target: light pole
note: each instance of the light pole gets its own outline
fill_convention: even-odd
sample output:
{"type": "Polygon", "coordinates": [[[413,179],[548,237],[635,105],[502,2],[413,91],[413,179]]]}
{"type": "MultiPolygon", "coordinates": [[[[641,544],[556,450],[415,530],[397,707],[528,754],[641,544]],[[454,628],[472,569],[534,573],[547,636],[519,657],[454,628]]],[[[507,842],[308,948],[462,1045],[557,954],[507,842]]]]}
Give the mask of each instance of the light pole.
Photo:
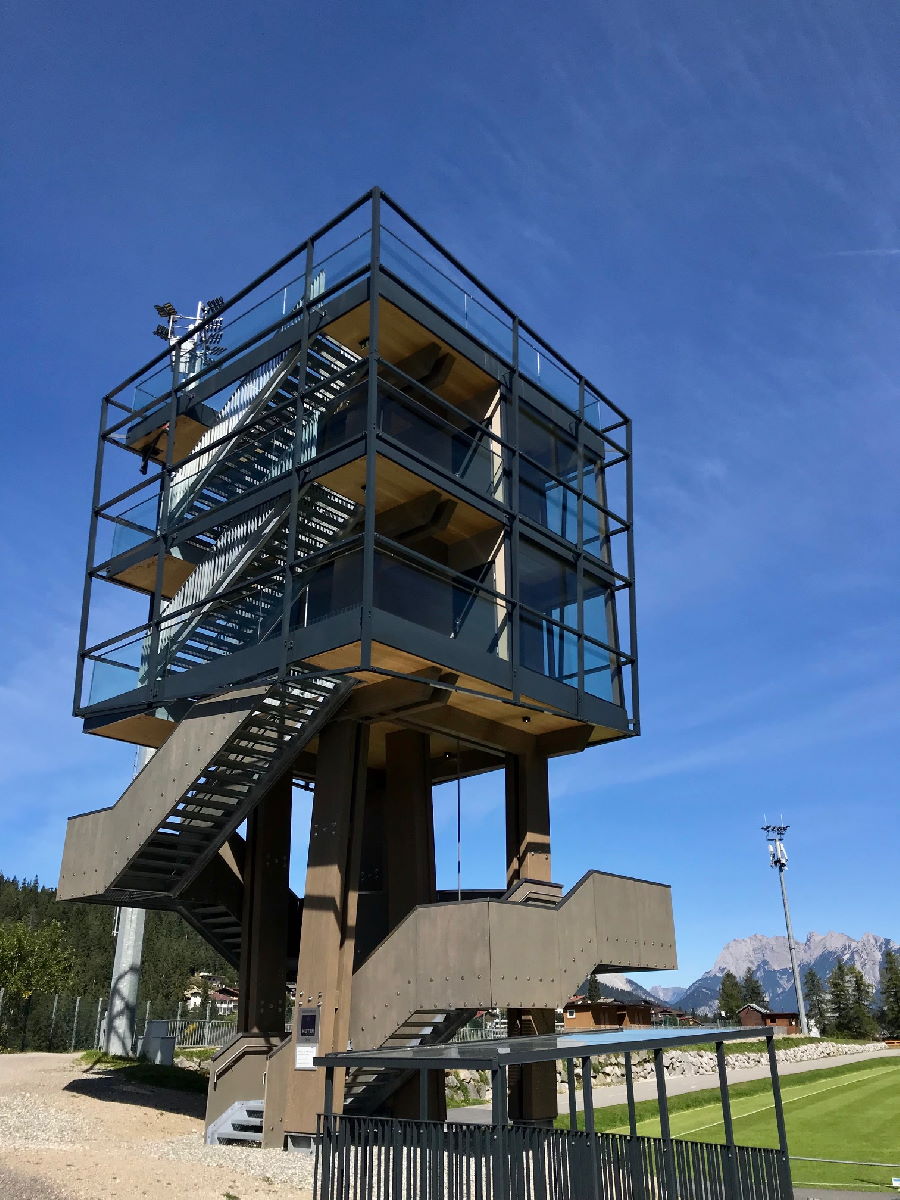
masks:
{"type": "Polygon", "coordinates": [[[761,828],[766,832],[770,855],[770,865],[778,871],[786,925],[787,939],[802,1035],[808,1036],[808,1025],[798,966],[790,913],[784,876],[788,861],[788,856],[782,841],[789,825],[765,825],[761,828]]]}

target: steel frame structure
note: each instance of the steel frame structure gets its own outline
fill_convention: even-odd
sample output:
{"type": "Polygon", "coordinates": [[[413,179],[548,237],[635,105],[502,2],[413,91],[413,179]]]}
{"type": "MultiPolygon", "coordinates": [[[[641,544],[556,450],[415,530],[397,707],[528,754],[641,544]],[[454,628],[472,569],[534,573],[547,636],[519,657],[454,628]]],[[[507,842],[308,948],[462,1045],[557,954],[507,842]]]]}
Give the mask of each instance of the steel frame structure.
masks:
{"type": "MultiPolygon", "coordinates": [[[[486,653],[467,657],[463,638],[448,652],[448,638],[422,627],[415,635],[421,655],[486,682],[493,697],[502,688],[507,701],[523,708],[554,709],[626,736],[640,732],[634,580],[631,421],[388,196],[375,187],[230,299],[218,313],[228,342],[222,355],[185,375],[182,349],[211,323],[208,317],[102,398],[73,710],[90,724],[121,714],[169,706],[242,682],[296,675],[311,655],[348,641],[359,641],[359,661],[327,673],[403,674],[372,660],[373,641],[408,636],[377,602],[377,565],[383,555],[468,592],[504,610],[508,637],[506,658],[486,653]],[[313,341],[342,315],[368,303],[369,328],[359,363],[336,373],[331,382],[347,382],[365,421],[353,435],[307,462],[300,459],[301,430],[310,387],[283,405],[286,421],[294,420],[294,456],[289,468],[252,491],[172,529],[169,519],[173,477],[209,450],[176,454],[178,422],[196,418],[229,386],[286,350],[298,355],[302,373],[313,341]],[[322,552],[317,565],[352,551],[362,560],[359,602],[300,632],[291,628],[297,576],[317,563],[298,548],[298,502],[303,488],[359,457],[365,457],[365,491],[375,496],[380,465],[387,460],[502,525],[510,579],[502,591],[470,581],[377,531],[375,505],[365,504],[363,528],[352,541],[322,552]],[[280,635],[189,671],[166,674],[159,669],[161,628],[190,611],[164,611],[164,568],[173,555],[189,557],[192,542],[242,513],[289,494],[293,500],[284,561],[251,584],[279,582],[282,590],[280,635]],[[407,377],[379,351],[379,319],[385,303],[399,309],[479,366],[499,387],[501,427],[481,425],[477,437],[499,467],[500,485],[494,495],[475,489],[384,428],[386,399],[451,431],[461,414],[435,391],[407,377]],[[94,641],[91,603],[97,585],[148,559],[155,567],[146,621],[94,641]],[[561,560],[574,583],[575,597],[565,605],[566,619],[529,608],[520,585],[522,553],[524,546],[561,560]],[[522,449],[523,422],[536,414],[572,448],[576,474],[559,475],[522,449]],[[526,624],[577,656],[562,680],[526,667],[521,647],[526,624]],[[110,456],[141,453],[147,468],[146,437],[155,433],[162,461],[141,483],[115,491],[120,469],[110,456]],[[85,694],[85,667],[88,661],[126,668],[134,685],[97,699],[85,694]],[[558,527],[520,509],[527,476],[561,497],[558,527]],[[608,622],[601,638],[585,619],[585,576],[608,587],[608,622]],[[609,661],[609,697],[589,693],[586,650],[596,661],[609,661]],[[110,555],[98,549],[107,525],[132,543],[110,555]],[[607,499],[613,471],[620,475],[618,508],[607,499]],[[145,680],[139,683],[133,661],[140,644],[145,680]],[[597,501],[584,494],[589,474],[598,482],[597,501]],[[361,230],[324,257],[335,239],[361,226],[361,230]],[[109,474],[116,494],[104,495],[109,474]],[[152,509],[152,521],[134,512],[152,509]]],[[[252,433],[259,420],[241,428],[242,438],[252,433]]]]}

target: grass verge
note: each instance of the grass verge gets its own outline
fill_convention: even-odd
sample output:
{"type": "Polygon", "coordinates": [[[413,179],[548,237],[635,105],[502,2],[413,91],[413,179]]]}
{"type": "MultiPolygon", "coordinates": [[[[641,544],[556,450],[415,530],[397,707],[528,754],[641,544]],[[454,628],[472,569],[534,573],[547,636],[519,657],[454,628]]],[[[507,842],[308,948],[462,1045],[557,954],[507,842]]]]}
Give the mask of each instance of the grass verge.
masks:
{"type": "Polygon", "coordinates": [[[208,1077],[204,1074],[189,1069],[172,1066],[161,1066],[138,1060],[123,1058],[106,1054],[101,1051],[92,1050],[80,1055],[80,1061],[86,1065],[89,1070],[117,1071],[127,1081],[173,1090],[205,1094],[208,1089],[208,1077]]]}
{"type": "MultiPolygon", "coordinates": [[[[795,1186],[840,1187],[857,1190],[889,1190],[891,1176],[900,1173],[897,1168],[856,1165],[871,1162],[886,1164],[900,1163],[900,1061],[888,1057],[794,1074],[781,1080],[787,1131],[795,1186]],[[802,1158],[856,1160],[847,1164],[802,1161],[802,1158]]],[[[765,1079],[730,1086],[735,1141],[743,1145],[778,1146],[769,1081],[765,1079]]],[[[673,1137],[720,1144],[725,1139],[717,1088],[670,1097],[669,1106],[673,1137]]],[[[627,1133],[628,1116],[625,1104],[595,1110],[597,1128],[612,1133],[627,1133]]],[[[636,1104],[639,1135],[659,1136],[658,1110],[654,1100],[636,1104]]],[[[567,1129],[568,1117],[560,1117],[557,1124],[567,1129]]],[[[579,1113],[579,1127],[583,1127],[583,1116],[579,1113]]]]}

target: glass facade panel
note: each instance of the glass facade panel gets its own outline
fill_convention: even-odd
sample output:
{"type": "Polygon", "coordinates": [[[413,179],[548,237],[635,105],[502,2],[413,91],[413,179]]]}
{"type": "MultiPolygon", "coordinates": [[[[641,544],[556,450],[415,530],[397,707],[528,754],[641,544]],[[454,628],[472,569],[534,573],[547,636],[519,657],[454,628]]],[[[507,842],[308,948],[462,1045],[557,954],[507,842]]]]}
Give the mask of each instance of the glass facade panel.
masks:
{"type": "Polygon", "coordinates": [[[527,607],[539,613],[573,627],[577,627],[577,573],[574,565],[525,539],[520,539],[519,554],[519,599],[527,607]]]}

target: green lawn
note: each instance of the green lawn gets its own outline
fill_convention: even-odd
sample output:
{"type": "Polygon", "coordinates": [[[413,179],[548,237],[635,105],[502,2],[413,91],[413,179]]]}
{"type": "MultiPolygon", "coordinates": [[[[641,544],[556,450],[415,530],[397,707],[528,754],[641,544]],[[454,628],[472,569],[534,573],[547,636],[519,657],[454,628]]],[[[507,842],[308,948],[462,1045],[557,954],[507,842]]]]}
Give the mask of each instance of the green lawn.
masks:
{"type": "MultiPolygon", "coordinates": [[[[781,1082],[790,1152],[798,1156],[900,1163],[900,1059],[884,1059],[786,1076],[781,1082]]],[[[745,1145],[778,1146],[770,1088],[767,1079],[731,1087],[735,1141],[745,1145]]],[[[793,1160],[792,1171],[794,1185],[890,1191],[890,1177],[900,1175],[900,1167],[861,1167],[793,1160]]],[[[718,1093],[715,1089],[670,1098],[670,1122],[673,1136],[695,1141],[722,1142],[724,1137],[718,1093]]],[[[627,1132],[627,1110],[622,1106],[597,1110],[598,1127],[611,1132],[627,1132]]],[[[638,1104],[638,1133],[658,1137],[660,1128],[654,1101],[638,1104]]],[[[567,1117],[557,1123],[567,1125],[567,1117]]]]}

